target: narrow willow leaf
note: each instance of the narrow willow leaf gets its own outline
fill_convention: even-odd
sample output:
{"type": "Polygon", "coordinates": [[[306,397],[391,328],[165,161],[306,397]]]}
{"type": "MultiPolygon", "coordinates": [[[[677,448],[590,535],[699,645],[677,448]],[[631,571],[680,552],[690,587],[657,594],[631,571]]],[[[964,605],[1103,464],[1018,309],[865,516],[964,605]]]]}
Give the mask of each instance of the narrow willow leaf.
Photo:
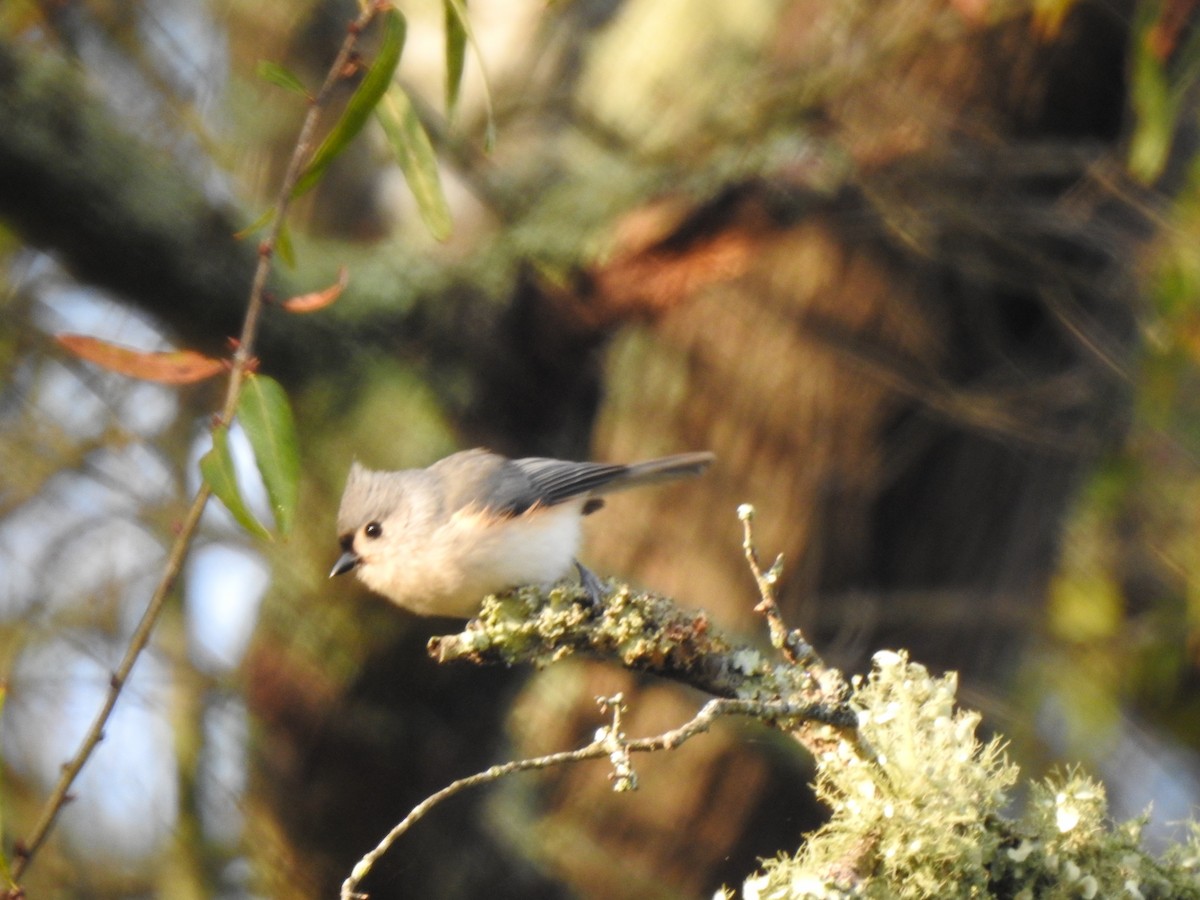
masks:
{"type": "Polygon", "coordinates": [[[408,185],[417,203],[423,221],[436,240],[446,240],[450,235],[452,228],[451,214],[441,185],[436,155],[426,132],[407,93],[398,85],[393,85],[376,110],[376,114],[392,147],[408,185]]]}
{"type": "MultiPolygon", "coordinates": [[[[1127,165],[1131,174],[1144,183],[1152,182],[1161,172],[1169,150],[1175,122],[1175,112],[1171,101],[1169,80],[1162,62],[1153,55],[1143,39],[1137,49],[1131,70],[1130,98],[1133,109],[1135,126],[1130,136],[1127,165]]],[[[1144,35],[1151,24],[1148,19],[1140,23],[1139,33],[1144,35]]]]}
{"type": "Polygon", "coordinates": [[[1032,11],[1032,29],[1035,35],[1047,43],[1052,42],[1059,37],[1062,27],[1076,0],[1037,0],[1032,11]]]}
{"type": "Polygon", "coordinates": [[[275,208],[271,207],[263,213],[249,225],[248,225],[234,234],[235,240],[241,240],[264,227],[273,220],[276,212],[275,208]]]}
{"type": "Polygon", "coordinates": [[[199,463],[201,474],[212,490],[238,522],[252,535],[270,540],[271,535],[267,530],[253,515],[246,506],[242,498],[237,484],[235,468],[229,448],[228,439],[228,428],[219,427],[213,430],[213,446],[201,459],[199,463]]]}
{"type": "Polygon", "coordinates": [[[293,415],[286,393],[278,383],[267,376],[252,374],[247,377],[240,395],[236,414],[254,451],[256,463],[264,483],[279,532],[286,536],[292,528],[298,496],[300,469],[298,442],[293,415]]]}
{"type": "Polygon", "coordinates": [[[494,147],[496,135],[494,110],[489,81],[480,48],[468,19],[464,0],[443,0],[445,7],[448,27],[451,14],[455,18],[473,52],[478,63],[482,76],[486,120],[484,140],[484,151],[490,153],[494,147]]]}
{"type": "Polygon", "coordinates": [[[1193,28],[1181,47],[1165,27],[1161,4],[1147,4],[1138,12],[1133,31],[1137,35],[1130,75],[1129,95],[1133,113],[1134,127],[1129,139],[1127,164],[1130,174],[1143,183],[1151,183],[1161,176],[1169,163],[1182,116],[1191,114],[1186,103],[1200,74],[1200,32],[1193,28]]]}
{"type": "Polygon", "coordinates": [[[105,369],[130,377],[167,384],[189,384],[213,377],[225,371],[225,362],[188,350],[153,352],[140,351],[88,336],[69,334],[56,335],[56,341],[73,354],[105,369]]]}
{"type": "Polygon", "coordinates": [[[275,251],[279,259],[290,269],[296,269],[296,255],[290,231],[285,221],[279,228],[275,245],[275,251]]]}
{"type": "Polygon", "coordinates": [[[260,60],[257,65],[256,70],[258,76],[269,83],[304,97],[310,97],[309,92],[300,79],[293,73],[280,64],[266,60],[260,60]]]}
{"type": "Polygon", "coordinates": [[[391,83],[404,46],[406,31],[406,21],[399,11],[393,8],[384,13],[384,36],[378,55],[351,98],[341,117],[316,151],[293,191],[293,196],[300,196],[312,188],[319,180],[331,161],[336,158],[360,131],[391,83]]]}
{"type": "MultiPolygon", "coordinates": [[[[467,33],[459,14],[448,0],[443,0],[444,15],[446,77],[446,118],[452,118],[459,99],[465,64],[465,53],[467,41],[467,33]]],[[[467,5],[466,0],[461,0],[464,13],[467,5]]]]}

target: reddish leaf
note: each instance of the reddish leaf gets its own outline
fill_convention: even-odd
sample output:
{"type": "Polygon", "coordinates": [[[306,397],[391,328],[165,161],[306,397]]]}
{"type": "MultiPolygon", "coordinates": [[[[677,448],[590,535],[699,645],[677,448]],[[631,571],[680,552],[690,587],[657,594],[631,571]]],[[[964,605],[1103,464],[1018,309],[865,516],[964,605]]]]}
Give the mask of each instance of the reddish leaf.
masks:
{"type": "Polygon", "coordinates": [[[322,290],[292,297],[281,303],[282,308],[290,312],[300,314],[315,312],[332,304],[342,293],[348,282],[348,272],[345,266],[339,268],[337,281],[332,285],[322,290]]]}
{"type": "Polygon", "coordinates": [[[168,384],[189,384],[210,378],[226,370],[225,362],[187,350],[164,352],[145,352],[107,342],[93,337],[71,334],[56,335],[57,342],[75,355],[108,370],[131,377],[168,384]]]}

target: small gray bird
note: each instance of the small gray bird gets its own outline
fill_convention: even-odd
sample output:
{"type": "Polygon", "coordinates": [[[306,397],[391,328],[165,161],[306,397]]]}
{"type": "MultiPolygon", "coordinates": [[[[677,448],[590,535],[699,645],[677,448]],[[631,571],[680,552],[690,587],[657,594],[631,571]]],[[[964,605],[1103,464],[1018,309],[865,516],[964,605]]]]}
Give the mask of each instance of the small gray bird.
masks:
{"type": "MultiPolygon", "coordinates": [[[[604,505],[601,494],[702,473],[715,458],[708,452],[686,453],[629,465],[574,462],[545,458],[509,459],[479,448],[455,453],[426,468],[390,472],[370,471],[354,463],[339,508],[337,525],[342,552],[329,577],[354,571],[363,583],[398,605],[421,615],[473,616],[485,595],[528,584],[551,584],[569,573],[581,542],[582,518],[604,505]]],[[[585,585],[591,575],[579,566],[585,585]]]]}

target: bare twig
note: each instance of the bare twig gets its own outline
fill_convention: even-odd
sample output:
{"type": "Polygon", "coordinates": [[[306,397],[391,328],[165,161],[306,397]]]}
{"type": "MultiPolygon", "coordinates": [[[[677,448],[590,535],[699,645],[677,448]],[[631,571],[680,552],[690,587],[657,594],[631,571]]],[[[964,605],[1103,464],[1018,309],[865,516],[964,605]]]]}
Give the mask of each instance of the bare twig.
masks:
{"type": "Polygon", "coordinates": [[[383,839],[375,848],[361,858],[341,887],[340,900],[364,900],[367,896],[356,889],[377,862],[398,839],[440,802],[467,789],[494,782],[518,772],[550,768],[559,765],[607,757],[614,761],[614,790],[629,790],[636,786],[622,780],[622,771],[632,772],[628,765],[628,754],[674,749],[697,735],[707,731],[716,719],[723,716],[742,715],[769,721],[805,721],[817,705],[726,699],[714,699],[707,702],[691,720],[676,728],[652,737],[629,740],[620,732],[620,711],[623,707],[621,695],[611,698],[598,698],[602,707],[614,712],[613,724],[599,729],[595,740],[579,749],[508,762],[455,781],[428,797],[411,810],[383,839]]]}
{"type": "Polygon", "coordinates": [[[610,747],[609,757],[613,770],[609,777],[613,784],[613,791],[624,792],[636,790],[638,786],[637,776],[632,767],[629,748],[626,736],[621,728],[621,716],[627,711],[623,693],[619,692],[611,697],[597,697],[596,699],[602,713],[612,711],[612,724],[597,730],[596,742],[607,742],[610,747]]]}
{"type": "Polygon", "coordinates": [[[782,555],[777,556],[769,569],[764,572],[761,566],[753,539],[752,525],[755,512],[753,505],[743,504],[738,507],[738,517],[743,525],[743,549],[760,594],[761,599],[754,610],[763,614],[767,620],[773,646],[780,650],[788,661],[803,666],[821,663],[799,629],[789,629],[782,618],[775,595],[776,586],[782,573],[783,563],[782,555]]]}
{"type": "MultiPolygon", "coordinates": [[[[147,646],[166,601],[176,581],[212,490],[202,481],[191,502],[172,545],[161,578],[129,642],[124,655],[110,679],[110,685],[104,701],[73,757],[67,762],[31,834],[17,845],[8,896],[19,896],[23,893],[18,884],[44,843],[68,799],[71,786],[104,736],[104,729],[138,659],[147,646]]],[[[297,182],[312,153],[312,140],[320,113],[333,87],[341,78],[361,32],[386,4],[369,1],[349,27],[340,49],[303,122],[275,204],[273,220],[260,246],[242,329],[235,348],[224,401],[215,425],[228,426],[232,421],[246,374],[253,365],[252,351],[264,305],[265,286],[271,270],[273,253],[297,182]]]]}

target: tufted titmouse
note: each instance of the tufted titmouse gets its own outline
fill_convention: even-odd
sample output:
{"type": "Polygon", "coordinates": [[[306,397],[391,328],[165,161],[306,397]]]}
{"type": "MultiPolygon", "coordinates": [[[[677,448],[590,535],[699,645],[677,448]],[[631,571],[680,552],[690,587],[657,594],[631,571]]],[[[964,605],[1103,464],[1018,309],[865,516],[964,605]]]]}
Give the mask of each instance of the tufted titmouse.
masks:
{"type": "MultiPolygon", "coordinates": [[[[715,458],[708,452],[685,453],[630,465],[571,462],[545,458],[510,459],[479,449],[454,453],[426,468],[389,472],[371,471],[353,463],[339,509],[337,525],[342,552],[329,577],[354,571],[362,582],[398,605],[419,614],[467,617],[475,613],[483,596],[527,584],[548,584],[565,577],[574,562],[581,538],[582,517],[602,507],[601,494],[701,473],[715,458]]],[[[580,565],[581,578],[590,576],[580,565]]]]}

